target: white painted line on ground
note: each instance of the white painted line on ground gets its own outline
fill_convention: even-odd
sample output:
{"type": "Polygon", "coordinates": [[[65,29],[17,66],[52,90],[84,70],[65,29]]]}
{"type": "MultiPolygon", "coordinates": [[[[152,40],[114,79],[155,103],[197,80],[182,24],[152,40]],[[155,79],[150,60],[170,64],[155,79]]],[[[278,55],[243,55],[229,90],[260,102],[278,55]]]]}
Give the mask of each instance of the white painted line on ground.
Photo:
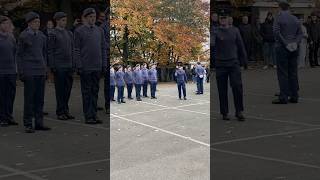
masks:
{"type": "Polygon", "coordinates": [[[211,148],[211,150],[222,153],[229,154],[237,156],[248,157],[250,158],[264,160],[269,161],[282,163],[292,165],[303,167],[311,168],[316,169],[320,169],[320,166],[313,165],[302,163],[291,161],[285,160],[274,158],[262,156],[255,155],[244,153],[237,152],[224,150],[213,148],[211,148]]]}
{"type": "MultiPolygon", "coordinates": [[[[184,105],[176,107],[169,107],[157,109],[146,111],[139,112],[122,115],[118,115],[123,117],[127,116],[131,116],[134,115],[147,113],[151,112],[155,112],[165,110],[167,110],[181,108],[191,106],[199,105],[208,104],[206,103],[195,103],[197,104],[192,104],[184,105]]],[[[177,109],[180,110],[184,110],[182,109],[177,109]]]]}
{"type": "Polygon", "coordinates": [[[175,136],[192,142],[199,144],[203,146],[210,147],[210,145],[208,143],[202,142],[198,140],[196,140],[190,137],[185,136],[169,131],[163,129],[150,125],[143,123],[128,119],[128,118],[123,117],[112,114],[110,115],[120,119],[133,123],[143,126],[151,128],[155,130],[161,131],[161,132],[175,136]]]}
{"type": "Polygon", "coordinates": [[[130,116],[134,115],[143,114],[147,113],[160,111],[165,110],[172,109],[170,108],[159,108],[161,109],[156,109],[152,110],[139,112],[122,115],[118,115],[123,117],[127,116],[130,116]]]}
{"type": "MultiPolygon", "coordinates": [[[[207,100],[197,99],[191,98],[188,100],[193,100],[202,101],[210,103],[211,102],[207,100]]],[[[171,97],[178,98],[178,97],[170,95],[161,95],[159,96],[171,97]]]]}
{"type": "MultiPolygon", "coordinates": [[[[246,91],[248,92],[244,94],[247,95],[259,96],[264,97],[272,97],[276,98],[276,96],[267,94],[259,93],[255,93],[250,91],[246,91]]],[[[300,97],[299,99],[312,102],[320,102],[320,99],[316,98],[306,98],[300,97]]]]}
{"type": "Polygon", "coordinates": [[[88,125],[83,123],[85,122],[82,122],[82,121],[78,123],[76,122],[68,121],[64,121],[55,119],[48,117],[43,118],[50,121],[52,121],[57,122],[65,124],[74,125],[85,127],[89,127],[90,128],[104,130],[108,130],[108,128],[97,125],[88,125]]]}
{"type": "MultiPolygon", "coordinates": [[[[291,124],[296,125],[300,125],[312,127],[319,127],[320,125],[319,123],[319,125],[315,124],[304,123],[300,122],[290,121],[281,120],[270,118],[264,118],[257,116],[246,115],[247,119],[249,118],[250,120],[250,118],[258,120],[268,121],[277,122],[291,124]]],[[[215,111],[210,111],[213,113],[220,114],[219,112],[215,111]]]]}
{"type": "MultiPolygon", "coordinates": [[[[10,171],[15,173],[13,173],[4,175],[0,175],[0,178],[10,177],[13,176],[22,175],[28,177],[27,175],[30,175],[30,173],[36,173],[40,172],[49,171],[60,169],[76,167],[82,166],[95,164],[99,163],[106,162],[109,160],[107,159],[101,159],[103,160],[87,161],[81,162],[58,166],[46,168],[37,169],[33,170],[25,171],[10,171]]],[[[0,167],[2,169],[5,169],[1,167],[3,166],[1,164],[0,167]]],[[[44,180],[42,177],[40,180],[44,180]]],[[[36,180],[38,179],[33,178],[36,180]]],[[[6,168],[5,170],[7,170],[6,168]]],[[[32,178],[31,176],[30,178],[32,178]]]]}
{"type": "Polygon", "coordinates": [[[222,141],[210,144],[213,146],[217,145],[226,144],[237,142],[241,142],[245,141],[254,140],[265,138],[277,136],[280,136],[289,135],[302,133],[315,131],[320,130],[320,126],[319,128],[314,128],[306,129],[291,131],[280,133],[276,133],[264,135],[250,137],[234,139],[230,140],[222,141]]]}
{"type": "Polygon", "coordinates": [[[210,115],[210,113],[207,113],[195,111],[183,109],[177,108],[172,108],[174,109],[187,112],[199,114],[206,115],[210,115]]]}
{"type": "Polygon", "coordinates": [[[2,178],[12,176],[21,175],[28,178],[35,180],[47,180],[39,176],[31,174],[31,173],[24,171],[12,168],[4,165],[0,165],[0,169],[7,170],[5,171],[14,172],[8,175],[1,175],[0,178],[2,178]]]}

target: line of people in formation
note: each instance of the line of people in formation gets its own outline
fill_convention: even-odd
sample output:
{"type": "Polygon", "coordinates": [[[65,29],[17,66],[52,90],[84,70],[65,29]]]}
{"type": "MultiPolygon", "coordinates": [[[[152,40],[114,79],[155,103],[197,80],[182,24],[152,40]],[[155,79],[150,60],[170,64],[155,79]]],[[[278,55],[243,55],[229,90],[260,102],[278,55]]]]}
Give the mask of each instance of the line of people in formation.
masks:
{"type": "MultiPolygon", "coordinates": [[[[66,29],[67,21],[67,14],[63,12],[56,12],[53,18],[56,24],[55,28],[49,31],[47,36],[39,30],[40,26],[40,15],[34,12],[30,12],[25,15],[25,20],[28,26],[19,36],[17,42],[13,34],[14,27],[9,17],[5,16],[0,16],[0,104],[0,126],[18,125],[18,123],[14,121],[13,114],[14,101],[16,92],[16,81],[17,77],[24,83],[24,98],[23,121],[26,133],[33,133],[37,130],[50,130],[50,128],[44,125],[43,118],[43,111],[45,91],[45,82],[50,68],[54,76],[57,106],[56,111],[57,119],[62,120],[75,119],[70,113],[68,104],[71,92],[73,81],[73,75],[75,71],[80,75],[83,110],[86,124],[98,124],[103,122],[97,116],[97,105],[100,77],[106,76],[107,68],[107,62],[108,30],[106,21],[100,27],[96,25],[97,14],[94,8],[88,8],[83,11],[83,24],[78,26],[73,33],[66,29]]],[[[105,84],[105,89],[109,89],[109,84],[105,84]]],[[[105,95],[105,99],[109,103],[108,95],[105,95]]]]}
{"type": "MultiPolygon", "coordinates": [[[[119,104],[126,103],[124,100],[124,89],[126,85],[127,91],[127,98],[132,101],[133,97],[132,95],[133,89],[135,86],[135,95],[137,101],[142,101],[141,96],[141,89],[142,91],[142,97],[148,98],[148,86],[150,83],[150,89],[151,99],[157,99],[156,95],[158,79],[157,68],[156,70],[157,64],[150,64],[149,70],[146,63],[143,63],[142,66],[139,64],[132,68],[129,64],[125,69],[122,65],[110,66],[110,101],[117,101],[119,104]],[[117,87],[117,100],[115,100],[115,91],[117,87]]],[[[186,73],[182,65],[177,65],[176,70],[174,75],[176,80],[178,91],[178,96],[180,100],[187,100],[186,88],[186,84],[188,80],[186,73]]],[[[202,67],[199,61],[195,68],[195,75],[197,83],[197,89],[196,94],[203,94],[204,90],[203,83],[205,79],[205,70],[203,66],[202,67]]]]}
{"type": "MultiPolygon", "coordinates": [[[[154,64],[145,76],[143,72],[146,67],[144,64],[141,71],[138,64],[132,74],[132,86],[129,82],[131,77],[131,67],[127,67],[127,72],[122,72],[123,68],[119,66],[115,74],[112,67],[109,84],[109,74],[107,74],[108,56],[107,51],[109,35],[107,21],[96,24],[97,14],[94,8],[86,8],[82,14],[82,23],[77,25],[73,32],[66,29],[67,21],[67,14],[63,12],[56,12],[53,17],[56,26],[45,33],[40,31],[40,15],[34,12],[30,12],[25,15],[25,21],[28,26],[19,36],[17,41],[13,34],[14,27],[10,18],[6,16],[0,16],[0,97],[0,126],[18,125],[13,116],[14,101],[16,94],[16,81],[17,77],[24,83],[24,98],[23,121],[26,133],[34,133],[36,129],[46,131],[52,129],[44,125],[43,111],[45,91],[45,84],[49,70],[53,73],[56,96],[56,111],[57,119],[62,120],[67,120],[76,118],[69,111],[69,101],[73,84],[73,74],[76,72],[80,77],[84,119],[86,124],[98,124],[103,123],[97,116],[97,103],[101,76],[105,78],[104,90],[105,96],[105,103],[107,114],[110,100],[115,89],[112,82],[118,89],[118,102],[123,103],[123,94],[125,82],[131,93],[133,84],[136,90],[136,96],[137,100],[141,100],[140,96],[141,86],[143,89],[143,95],[146,95],[146,76],[151,86],[151,97],[156,99],[157,73],[154,64]]],[[[179,91],[179,98],[186,98],[185,84],[187,80],[186,74],[181,65],[178,65],[175,75],[179,91]]],[[[197,83],[197,94],[203,94],[204,69],[199,62],[196,69],[197,83]]]]}
{"type": "MultiPolygon", "coordinates": [[[[236,112],[235,114],[239,121],[244,121],[245,119],[243,113],[244,109],[243,100],[243,88],[241,76],[241,66],[247,66],[247,55],[245,45],[241,36],[240,30],[236,27],[230,25],[229,22],[230,13],[225,10],[220,10],[219,15],[219,25],[213,28],[213,35],[211,44],[213,65],[216,71],[216,76],[220,105],[220,111],[223,120],[230,120],[228,115],[229,111],[228,106],[228,82],[229,78],[234,98],[234,103],[236,112]]],[[[298,103],[299,97],[298,93],[299,89],[298,74],[298,60],[300,47],[299,45],[303,38],[303,32],[301,27],[301,23],[290,11],[290,6],[287,0],[279,0],[280,11],[273,22],[272,31],[275,37],[275,50],[277,69],[277,73],[280,92],[277,99],[273,100],[271,104],[277,104],[298,103]]]]}

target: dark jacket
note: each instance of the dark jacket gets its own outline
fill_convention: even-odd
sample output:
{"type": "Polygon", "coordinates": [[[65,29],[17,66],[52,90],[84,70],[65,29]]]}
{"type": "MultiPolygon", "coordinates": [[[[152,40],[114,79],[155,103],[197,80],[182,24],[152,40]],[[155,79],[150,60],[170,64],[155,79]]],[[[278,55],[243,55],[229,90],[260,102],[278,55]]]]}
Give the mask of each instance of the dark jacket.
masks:
{"type": "Polygon", "coordinates": [[[225,28],[221,27],[219,27],[216,32],[216,33],[213,34],[213,46],[217,49],[216,54],[214,58],[214,62],[213,66],[217,67],[221,67],[232,66],[237,64],[244,65],[244,67],[247,63],[247,56],[243,42],[240,33],[238,29],[234,27],[225,28]]]}
{"type": "Polygon", "coordinates": [[[273,20],[271,21],[266,19],[266,21],[262,24],[261,25],[260,33],[263,39],[263,42],[267,42],[270,43],[275,42],[273,31],[273,20]]]}
{"type": "Polygon", "coordinates": [[[178,84],[187,83],[187,76],[184,70],[182,69],[177,69],[175,72],[176,81],[178,84]]]}
{"type": "Polygon", "coordinates": [[[124,79],[127,85],[128,84],[133,84],[133,72],[131,71],[127,71],[125,74],[124,79]]]}
{"type": "Polygon", "coordinates": [[[320,24],[318,23],[310,23],[307,27],[307,31],[309,36],[308,37],[308,42],[319,42],[320,38],[320,24]]]}
{"type": "Polygon", "coordinates": [[[115,74],[115,78],[116,86],[121,86],[119,87],[125,86],[124,76],[124,72],[122,71],[117,71],[115,74]]]}
{"type": "Polygon", "coordinates": [[[290,43],[295,43],[299,44],[302,38],[302,33],[301,24],[298,19],[294,16],[288,11],[281,11],[275,19],[274,24],[274,33],[276,41],[278,45],[286,46],[290,43]]]}
{"type": "Polygon", "coordinates": [[[15,57],[16,51],[16,42],[13,36],[12,36],[8,34],[2,34],[0,33],[0,74],[16,74],[17,72],[16,61],[15,57]]]}
{"type": "Polygon", "coordinates": [[[75,39],[74,46],[74,56],[76,63],[76,68],[85,71],[101,71],[107,67],[107,60],[106,53],[107,49],[106,45],[105,36],[102,28],[98,27],[95,25],[91,26],[87,25],[83,25],[75,29],[74,38],[75,39]]]}
{"type": "Polygon", "coordinates": [[[45,35],[40,31],[35,32],[28,28],[27,29],[23,31],[20,35],[18,42],[17,54],[16,59],[17,57],[17,62],[18,70],[19,74],[22,74],[27,76],[40,75],[46,75],[47,69],[47,39],[45,35]]]}
{"type": "Polygon", "coordinates": [[[69,31],[62,29],[55,28],[55,29],[48,33],[48,63],[50,68],[59,69],[63,68],[64,69],[70,69],[75,67],[75,64],[73,60],[73,51],[74,47],[73,38],[73,34],[69,31]]]}

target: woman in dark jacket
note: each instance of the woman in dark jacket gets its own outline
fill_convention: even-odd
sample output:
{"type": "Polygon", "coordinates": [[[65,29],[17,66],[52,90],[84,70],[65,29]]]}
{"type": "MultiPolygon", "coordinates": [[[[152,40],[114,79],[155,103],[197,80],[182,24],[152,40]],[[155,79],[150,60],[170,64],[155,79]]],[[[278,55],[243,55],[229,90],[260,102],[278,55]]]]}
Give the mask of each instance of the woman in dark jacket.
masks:
{"type": "Polygon", "coordinates": [[[263,44],[264,58],[265,64],[264,69],[266,69],[270,66],[276,67],[275,64],[276,64],[275,59],[275,50],[274,43],[275,45],[275,40],[273,32],[273,23],[274,19],[272,14],[273,13],[269,12],[266,17],[265,21],[261,26],[260,32],[263,39],[263,44]]]}

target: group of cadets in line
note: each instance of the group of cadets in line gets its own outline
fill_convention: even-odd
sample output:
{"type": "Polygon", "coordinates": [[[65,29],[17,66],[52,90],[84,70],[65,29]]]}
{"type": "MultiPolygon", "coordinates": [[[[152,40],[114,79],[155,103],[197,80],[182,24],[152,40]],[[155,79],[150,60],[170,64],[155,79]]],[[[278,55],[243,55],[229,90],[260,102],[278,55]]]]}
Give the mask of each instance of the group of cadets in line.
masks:
{"type": "Polygon", "coordinates": [[[133,69],[129,64],[125,69],[120,65],[110,68],[110,101],[116,101],[114,97],[115,95],[115,90],[117,87],[117,102],[120,104],[125,103],[124,98],[124,87],[127,86],[127,97],[130,101],[133,99],[132,95],[133,87],[135,87],[136,97],[135,95],[137,101],[142,101],[141,96],[141,90],[143,91],[142,94],[143,97],[148,97],[148,85],[150,85],[150,91],[151,99],[157,99],[156,95],[156,91],[158,79],[158,76],[156,68],[156,63],[151,65],[150,69],[147,68],[147,64],[145,62],[141,68],[139,63],[133,69]]]}
{"type": "MultiPolygon", "coordinates": [[[[98,106],[97,106],[100,78],[105,76],[105,88],[104,86],[106,111],[108,112],[110,101],[114,101],[114,94],[116,87],[118,92],[117,103],[124,103],[124,87],[127,87],[128,99],[133,99],[132,92],[135,87],[136,97],[137,101],[141,101],[141,96],[148,97],[148,86],[150,86],[150,94],[152,99],[157,99],[156,94],[158,78],[156,64],[151,64],[149,70],[145,62],[141,67],[138,63],[134,68],[129,66],[124,69],[122,66],[110,67],[110,76],[106,73],[109,68],[109,56],[108,45],[109,35],[107,21],[98,26],[96,24],[96,11],[92,8],[88,8],[83,11],[82,18],[83,22],[75,28],[73,32],[67,30],[67,14],[63,12],[56,12],[53,18],[56,24],[55,28],[47,32],[47,36],[40,31],[40,16],[34,12],[26,13],[25,20],[28,26],[20,35],[17,41],[13,35],[14,27],[9,17],[5,16],[0,16],[0,92],[1,97],[0,102],[0,126],[19,125],[14,121],[13,114],[13,110],[16,93],[16,80],[18,76],[24,85],[24,99],[23,122],[26,133],[33,133],[37,130],[50,130],[50,128],[44,125],[43,118],[43,111],[46,81],[49,68],[53,75],[56,94],[56,115],[59,120],[67,120],[76,118],[69,111],[69,101],[73,84],[73,75],[76,71],[80,78],[84,117],[87,124],[99,124],[103,122],[97,117],[98,106]]],[[[186,91],[187,75],[180,64],[176,70],[175,75],[178,88],[179,99],[186,98],[186,91]]],[[[205,71],[199,62],[196,68],[197,86],[197,94],[203,94],[203,83],[205,71]]]]}
{"type": "Polygon", "coordinates": [[[103,122],[97,118],[97,104],[100,78],[107,72],[107,38],[105,34],[107,31],[107,24],[102,24],[100,28],[96,24],[96,11],[92,8],[88,8],[83,11],[83,24],[74,29],[74,33],[66,29],[67,21],[67,14],[63,12],[56,12],[53,18],[56,23],[56,27],[48,33],[48,38],[39,30],[40,26],[40,16],[34,12],[30,12],[25,16],[25,20],[28,26],[19,36],[17,43],[13,35],[13,25],[9,17],[4,16],[0,16],[0,92],[1,96],[0,105],[0,126],[18,125],[13,118],[13,107],[16,91],[16,83],[17,73],[19,78],[24,84],[24,105],[23,120],[26,133],[32,133],[36,130],[49,130],[51,129],[43,124],[43,112],[45,89],[45,82],[47,78],[48,68],[53,73],[57,100],[56,115],[59,120],[75,119],[69,112],[68,104],[71,92],[73,81],[73,73],[76,72],[80,75],[83,106],[83,111],[85,118],[85,123],[92,124],[98,124],[103,122]]]}
{"type": "MultiPolygon", "coordinates": [[[[151,64],[149,70],[146,63],[143,63],[142,66],[138,64],[133,68],[129,65],[125,68],[121,65],[111,66],[110,71],[110,101],[116,101],[120,104],[125,103],[124,98],[124,89],[126,85],[127,91],[127,98],[132,101],[133,97],[132,94],[134,86],[135,90],[135,96],[137,101],[142,101],[141,97],[148,98],[148,86],[150,86],[150,93],[151,99],[157,99],[156,95],[158,79],[157,66],[156,64],[151,64]],[[117,99],[115,100],[115,92],[117,88],[117,99]],[[142,95],[140,94],[142,90],[142,95]]],[[[188,80],[186,73],[182,65],[178,65],[174,75],[176,80],[178,91],[178,96],[181,101],[182,99],[182,94],[184,100],[187,100],[186,96],[186,84],[188,80]]],[[[195,69],[197,81],[197,90],[196,94],[200,95],[204,93],[203,83],[205,74],[205,70],[199,62],[195,69]]]]}

